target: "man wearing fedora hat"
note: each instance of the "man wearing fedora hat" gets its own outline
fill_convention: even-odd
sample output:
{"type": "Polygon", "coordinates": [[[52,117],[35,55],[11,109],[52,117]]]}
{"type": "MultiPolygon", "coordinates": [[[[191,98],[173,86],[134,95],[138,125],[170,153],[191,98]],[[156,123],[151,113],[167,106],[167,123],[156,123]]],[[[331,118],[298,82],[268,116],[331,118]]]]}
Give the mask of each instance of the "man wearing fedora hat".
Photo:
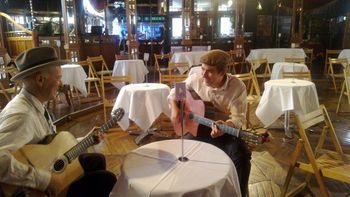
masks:
{"type": "MultiPolygon", "coordinates": [[[[213,50],[203,55],[200,60],[202,72],[190,75],[185,81],[187,90],[194,92],[205,102],[211,103],[215,109],[210,113],[215,115],[216,122],[210,127],[199,125],[197,132],[197,136],[193,136],[190,132],[186,134],[185,138],[198,140],[212,144],[223,150],[231,159],[235,165],[237,172],[242,196],[246,196],[250,171],[250,165],[251,153],[246,144],[243,140],[231,135],[222,133],[217,126],[219,124],[225,124],[235,128],[241,128],[245,122],[246,106],[246,96],[247,96],[245,84],[235,76],[227,73],[227,66],[230,60],[229,54],[221,50],[213,50]]],[[[171,118],[172,122],[176,123],[180,121],[180,112],[178,104],[175,98],[175,92],[173,88],[169,96],[169,99],[171,107],[171,118]]]]}
{"type": "MultiPolygon", "coordinates": [[[[55,127],[44,105],[45,102],[55,98],[58,89],[61,84],[61,67],[66,61],[59,60],[53,47],[36,47],[28,50],[22,53],[16,58],[15,62],[19,72],[10,80],[23,82],[23,88],[20,93],[13,98],[6,106],[0,114],[0,182],[4,183],[32,188],[48,192],[54,195],[58,194],[57,186],[61,184],[60,180],[57,175],[22,163],[10,154],[27,144],[38,144],[48,135],[56,133],[55,127]]],[[[84,170],[84,176],[80,178],[71,184],[68,190],[67,196],[108,196],[116,181],[115,174],[105,170],[106,167],[104,155],[95,153],[97,154],[84,154],[80,155],[79,160],[84,170]]]]}

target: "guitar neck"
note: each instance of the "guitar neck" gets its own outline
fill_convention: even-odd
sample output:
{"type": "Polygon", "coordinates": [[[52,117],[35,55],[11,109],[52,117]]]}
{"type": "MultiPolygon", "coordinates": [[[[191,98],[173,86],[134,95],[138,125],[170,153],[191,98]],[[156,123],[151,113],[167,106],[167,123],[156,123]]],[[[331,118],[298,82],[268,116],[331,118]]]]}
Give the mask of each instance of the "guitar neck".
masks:
{"type": "Polygon", "coordinates": [[[98,133],[99,132],[103,133],[107,131],[112,127],[122,118],[123,114],[121,115],[118,114],[118,115],[114,117],[102,125],[98,131],[91,132],[90,134],[81,141],[74,146],[64,154],[67,158],[69,163],[76,158],[84,151],[89,147],[95,144],[95,139],[94,135],[98,133]]]}
{"type": "MultiPolygon", "coordinates": [[[[244,140],[250,142],[257,144],[261,144],[266,141],[267,136],[257,134],[234,128],[224,124],[219,124],[221,125],[217,125],[220,130],[225,133],[235,136],[244,140]]],[[[190,119],[192,119],[198,123],[206,126],[211,127],[214,121],[210,119],[198,115],[192,114],[190,115],[190,119]]]]}
{"type": "MultiPolygon", "coordinates": [[[[238,137],[243,137],[241,133],[238,129],[231,127],[228,126],[223,124],[219,124],[221,125],[217,125],[220,130],[225,133],[238,137]]],[[[201,116],[195,115],[193,115],[193,119],[198,123],[206,126],[211,127],[211,125],[215,122],[212,120],[201,116]]]]}

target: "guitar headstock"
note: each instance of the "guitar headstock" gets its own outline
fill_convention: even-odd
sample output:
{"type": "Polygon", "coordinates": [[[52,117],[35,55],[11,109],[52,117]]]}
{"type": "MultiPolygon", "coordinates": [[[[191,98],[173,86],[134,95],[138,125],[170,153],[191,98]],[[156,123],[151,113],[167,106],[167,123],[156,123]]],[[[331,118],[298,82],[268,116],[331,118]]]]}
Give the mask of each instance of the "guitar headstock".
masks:
{"type": "Polygon", "coordinates": [[[116,122],[120,120],[121,120],[125,113],[124,109],[123,108],[119,108],[115,110],[112,112],[112,120],[116,122]]]}
{"type": "Polygon", "coordinates": [[[243,140],[244,140],[248,143],[258,144],[262,144],[268,141],[269,134],[267,132],[263,133],[259,133],[252,131],[246,131],[245,136],[244,138],[243,136],[243,140]]]}
{"type": "Polygon", "coordinates": [[[100,131],[102,132],[106,132],[108,129],[117,124],[117,122],[121,120],[125,113],[124,109],[120,108],[119,108],[115,110],[114,110],[111,115],[111,119],[106,123],[102,125],[100,131]]]}

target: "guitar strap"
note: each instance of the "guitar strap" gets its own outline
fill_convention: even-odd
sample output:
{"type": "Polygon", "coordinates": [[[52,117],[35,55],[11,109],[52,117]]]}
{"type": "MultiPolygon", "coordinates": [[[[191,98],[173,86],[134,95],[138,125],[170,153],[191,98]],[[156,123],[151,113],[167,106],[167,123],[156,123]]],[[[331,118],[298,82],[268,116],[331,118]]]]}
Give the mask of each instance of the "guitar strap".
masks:
{"type": "Polygon", "coordinates": [[[56,132],[56,128],[53,124],[53,122],[49,112],[48,111],[46,107],[44,107],[45,110],[44,115],[47,122],[51,131],[51,134],[55,134],[56,132]]]}

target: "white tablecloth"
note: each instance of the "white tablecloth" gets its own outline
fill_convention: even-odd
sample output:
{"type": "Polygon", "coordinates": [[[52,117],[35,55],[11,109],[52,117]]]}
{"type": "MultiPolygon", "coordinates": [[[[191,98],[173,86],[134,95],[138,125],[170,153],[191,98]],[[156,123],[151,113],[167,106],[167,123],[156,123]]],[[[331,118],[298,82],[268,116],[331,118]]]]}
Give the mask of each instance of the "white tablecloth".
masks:
{"type": "Polygon", "coordinates": [[[192,140],[184,140],[184,156],[190,159],[186,162],[182,162],[177,159],[181,156],[181,139],[169,140],[155,142],[138,148],[127,155],[123,163],[120,176],[117,183],[117,190],[116,195],[122,197],[128,196],[133,197],[155,196],[160,197],[180,197],[184,196],[199,197],[240,196],[240,192],[238,178],[235,167],[230,158],[221,150],[210,144],[192,140]]]}
{"type": "MultiPolygon", "coordinates": [[[[190,52],[175,52],[172,57],[171,60],[171,62],[179,63],[182,62],[187,62],[189,65],[190,66],[202,64],[200,63],[200,59],[202,56],[203,55],[209,51],[192,51],[190,52]]],[[[179,70],[181,74],[187,71],[189,69],[183,68],[179,68],[179,70]]]]}
{"type": "Polygon", "coordinates": [[[246,60],[261,59],[267,58],[268,63],[284,62],[286,57],[295,58],[304,58],[307,56],[306,55],[303,49],[295,48],[270,48],[266,49],[252,49],[249,54],[246,58],[246,60]]]}
{"type": "MultiPolygon", "coordinates": [[[[132,83],[140,83],[144,82],[145,78],[145,75],[149,72],[147,68],[144,64],[143,60],[135,59],[133,60],[116,60],[113,68],[113,72],[112,75],[115,76],[122,76],[129,75],[131,78],[132,83]]],[[[122,83],[113,84],[120,89],[124,84],[122,83]]]]}
{"type": "Polygon", "coordinates": [[[265,83],[265,89],[262,96],[258,106],[256,110],[256,114],[258,118],[266,127],[270,125],[280,117],[284,112],[288,110],[292,110],[298,114],[305,114],[315,110],[319,108],[319,103],[316,88],[314,83],[309,81],[304,80],[292,79],[278,79],[276,80],[270,80],[265,83]]]}
{"type": "MultiPolygon", "coordinates": [[[[345,58],[349,61],[347,62],[350,63],[350,49],[343,49],[338,56],[338,58],[345,58]]],[[[344,64],[343,66],[345,66],[344,64]]]]}
{"type": "Polygon", "coordinates": [[[115,103],[113,109],[114,110],[118,108],[124,108],[125,114],[121,120],[118,124],[125,131],[129,126],[129,119],[134,121],[141,129],[146,130],[150,127],[155,119],[162,113],[170,117],[170,109],[168,105],[167,98],[170,92],[170,88],[165,84],[153,83],[144,83],[140,84],[130,84],[123,87],[122,88],[119,93],[115,103]]]}
{"type": "Polygon", "coordinates": [[[79,90],[86,98],[87,95],[87,90],[85,84],[85,80],[87,77],[87,76],[82,66],[75,64],[67,64],[61,66],[62,70],[62,79],[61,77],[62,84],[65,84],[73,86],[79,90]]]}
{"type": "Polygon", "coordinates": [[[283,62],[278,62],[274,64],[273,67],[271,75],[271,79],[279,79],[283,78],[283,72],[306,72],[308,71],[308,67],[304,64],[295,63],[283,62]]]}

